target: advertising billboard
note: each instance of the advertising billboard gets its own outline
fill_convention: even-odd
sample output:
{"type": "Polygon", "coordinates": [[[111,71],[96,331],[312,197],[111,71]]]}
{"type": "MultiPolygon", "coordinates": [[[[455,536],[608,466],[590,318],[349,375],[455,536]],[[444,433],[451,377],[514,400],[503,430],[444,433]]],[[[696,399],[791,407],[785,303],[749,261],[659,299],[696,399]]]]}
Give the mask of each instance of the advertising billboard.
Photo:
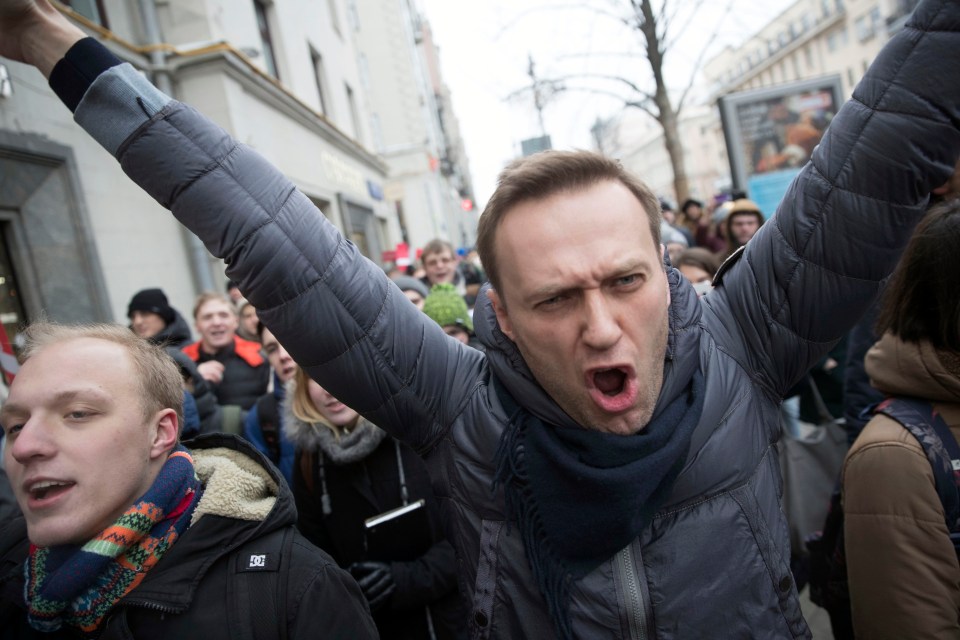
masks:
{"type": "Polygon", "coordinates": [[[748,196],[757,203],[766,218],[773,214],[792,180],[806,163],[842,103],[840,76],[829,76],[822,78],[779,85],[772,87],[729,94],[718,99],[734,187],[747,192],[748,196]]]}

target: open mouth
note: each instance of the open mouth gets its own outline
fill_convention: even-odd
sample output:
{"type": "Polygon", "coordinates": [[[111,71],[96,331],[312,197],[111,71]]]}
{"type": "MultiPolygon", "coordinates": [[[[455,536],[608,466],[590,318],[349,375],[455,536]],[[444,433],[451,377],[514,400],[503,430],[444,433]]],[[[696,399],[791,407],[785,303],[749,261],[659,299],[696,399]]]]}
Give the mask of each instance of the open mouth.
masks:
{"type": "Polygon", "coordinates": [[[32,501],[41,502],[52,499],[64,493],[74,486],[75,483],[70,482],[52,481],[42,481],[32,485],[29,490],[29,495],[32,501]]]}
{"type": "Polygon", "coordinates": [[[598,370],[593,373],[593,382],[595,386],[600,392],[609,397],[615,396],[621,393],[624,389],[627,378],[627,373],[619,368],[598,370]]]}
{"type": "Polygon", "coordinates": [[[606,413],[617,414],[630,409],[634,406],[638,395],[638,387],[635,373],[629,367],[614,367],[610,368],[599,368],[588,372],[587,381],[588,393],[597,407],[606,413]]]}

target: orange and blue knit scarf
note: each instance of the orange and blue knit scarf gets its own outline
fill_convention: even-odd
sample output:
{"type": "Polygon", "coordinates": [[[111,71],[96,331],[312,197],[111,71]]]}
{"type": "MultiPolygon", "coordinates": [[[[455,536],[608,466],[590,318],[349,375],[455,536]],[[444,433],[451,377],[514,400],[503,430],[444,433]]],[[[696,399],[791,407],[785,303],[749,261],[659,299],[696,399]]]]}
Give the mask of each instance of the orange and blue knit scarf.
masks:
{"type": "Polygon", "coordinates": [[[65,624],[85,633],[95,632],[104,618],[118,601],[138,586],[148,572],[187,528],[201,493],[201,484],[195,473],[192,457],[184,447],[178,446],[170,455],[149,490],[110,526],[85,544],[42,547],[31,546],[25,569],[26,576],[25,595],[30,626],[41,632],[54,632],[65,624]]]}

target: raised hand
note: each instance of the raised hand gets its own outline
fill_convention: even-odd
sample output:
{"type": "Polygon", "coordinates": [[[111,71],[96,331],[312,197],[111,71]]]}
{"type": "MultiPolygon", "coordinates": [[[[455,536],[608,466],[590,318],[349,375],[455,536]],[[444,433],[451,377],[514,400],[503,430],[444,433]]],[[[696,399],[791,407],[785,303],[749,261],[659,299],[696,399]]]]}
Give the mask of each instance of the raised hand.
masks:
{"type": "Polygon", "coordinates": [[[54,66],[74,43],[83,38],[85,34],[68,20],[46,0],[0,0],[0,56],[37,67],[47,78],[54,66]]]}

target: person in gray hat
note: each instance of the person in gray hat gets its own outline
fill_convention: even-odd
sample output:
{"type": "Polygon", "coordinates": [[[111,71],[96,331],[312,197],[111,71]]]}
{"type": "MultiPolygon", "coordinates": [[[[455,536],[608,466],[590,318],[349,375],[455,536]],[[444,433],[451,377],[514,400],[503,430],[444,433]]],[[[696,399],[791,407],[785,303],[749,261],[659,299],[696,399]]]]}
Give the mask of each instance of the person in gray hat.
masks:
{"type": "Polygon", "coordinates": [[[423,310],[425,300],[429,293],[427,286],[420,280],[410,276],[400,275],[392,278],[393,282],[397,285],[404,294],[418,309],[423,310]]]}

